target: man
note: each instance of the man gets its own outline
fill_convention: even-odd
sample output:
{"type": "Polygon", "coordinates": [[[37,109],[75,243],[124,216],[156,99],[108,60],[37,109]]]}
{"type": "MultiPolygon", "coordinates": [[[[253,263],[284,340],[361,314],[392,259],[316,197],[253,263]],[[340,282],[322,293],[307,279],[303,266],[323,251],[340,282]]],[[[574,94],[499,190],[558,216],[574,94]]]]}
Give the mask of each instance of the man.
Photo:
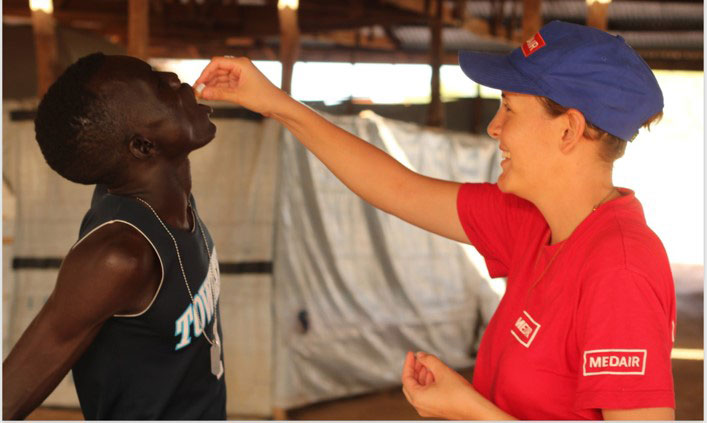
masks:
{"type": "Polygon", "coordinates": [[[209,120],[210,107],[197,104],[190,85],[182,84],[174,74],[155,71],[144,61],[125,56],[106,56],[97,52],[76,62],[53,84],[39,105],[35,126],[37,140],[48,165],[69,181],[86,184],[101,184],[82,223],[79,238],[63,261],[53,293],[3,363],[3,419],[23,419],[47,397],[71,368],[85,419],[145,420],[150,419],[225,419],[225,391],[218,306],[219,278],[217,255],[210,236],[200,221],[192,197],[188,154],[213,140],[216,126],[209,120]]]}

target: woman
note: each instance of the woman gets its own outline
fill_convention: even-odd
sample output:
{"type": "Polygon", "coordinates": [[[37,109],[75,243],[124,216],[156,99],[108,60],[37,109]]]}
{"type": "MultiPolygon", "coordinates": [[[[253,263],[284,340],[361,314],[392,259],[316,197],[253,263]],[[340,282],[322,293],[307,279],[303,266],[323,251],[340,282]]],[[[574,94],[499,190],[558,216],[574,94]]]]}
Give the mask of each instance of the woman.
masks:
{"type": "Polygon", "coordinates": [[[675,324],[675,294],[667,256],[659,240],[646,225],[641,206],[631,190],[613,187],[612,165],[642,125],[648,125],[662,113],[663,96],[650,69],[622,39],[591,28],[555,21],[506,57],[462,52],[459,65],[472,80],[503,91],[501,106],[487,129],[490,136],[498,140],[504,159],[498,184],[463,184],[433,179],[410,171],[383,152],[330,123],[270,84],[246,58],[214,58],[196,82],[197,91],[204,99],[232,101],[281,122],[356,194],[380,209],[437,234],[474,245],[485,258],[491,276],[507,276],[507,290],[482,339],[472,385],[432,355],[407,353],[402,376],[404,395],[422,416],[463,419],[665,419],[674,419],[674,397],[670,360],[675,324]]]}

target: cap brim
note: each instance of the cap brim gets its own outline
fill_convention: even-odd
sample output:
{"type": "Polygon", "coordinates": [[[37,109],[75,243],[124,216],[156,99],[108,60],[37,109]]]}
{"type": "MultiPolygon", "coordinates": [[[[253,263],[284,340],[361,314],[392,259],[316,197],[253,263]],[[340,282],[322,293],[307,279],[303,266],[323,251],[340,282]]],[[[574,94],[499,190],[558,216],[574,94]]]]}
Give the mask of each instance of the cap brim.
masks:
{"type": "Polygon", "coordinates": [[[486,86],[504,91],[541,95],[540,90],[536,85],[517,70],[510,61],[509,55],[503,55],[483,53],[467,51],[460,51],[458,58],[460,67],[467,77],[480,84],[486,86]]]}

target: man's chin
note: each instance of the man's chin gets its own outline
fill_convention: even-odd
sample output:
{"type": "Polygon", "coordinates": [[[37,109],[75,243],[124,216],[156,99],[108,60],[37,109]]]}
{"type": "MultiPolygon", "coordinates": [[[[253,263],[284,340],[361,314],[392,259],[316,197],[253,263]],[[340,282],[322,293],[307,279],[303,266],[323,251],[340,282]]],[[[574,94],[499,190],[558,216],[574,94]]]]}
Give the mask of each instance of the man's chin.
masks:
{"type": "Polygon", "coordinates": [[[205,134],[199,147],[202,147],[210,143],[215,137],[217,129],[215,124],[214,123],[209,121],[208,128],[205,132],[205,134]]]}
{"type": "Polygon", "coordinates": [[[216,134],[217,128],[215,124],[213,122],[209,121],[209,131],[210,135],[209,142],[214,139],[214,138],[216,134]]]}

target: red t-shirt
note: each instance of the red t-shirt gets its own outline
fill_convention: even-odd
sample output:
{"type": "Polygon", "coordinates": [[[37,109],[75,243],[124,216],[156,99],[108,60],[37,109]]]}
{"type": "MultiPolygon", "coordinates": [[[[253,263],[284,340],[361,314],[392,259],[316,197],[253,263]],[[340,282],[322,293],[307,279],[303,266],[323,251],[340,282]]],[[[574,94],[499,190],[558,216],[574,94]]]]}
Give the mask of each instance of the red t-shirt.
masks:
{"type": "Polygon", "coordinates": [[[625,409],[651,407],[675,407],[670,355],[673,343],[676,316],[674,284],[666,253],[659,239],[646,225],[641,205],[631,190],[620,188],[621,197],[602,205],[588,216],[565,241],[550,246],[550,229],[535,205],[516,196],[502,193],[495,184],[463,184],[459,191],[457,205],[461,223],[470,241],[484,257],[491,277],[507,276],[506,291],[482,338],[473,376],[473,385],[484,396],[506,412],[519,419],[602,419],[601,409],[625,409]]]}

